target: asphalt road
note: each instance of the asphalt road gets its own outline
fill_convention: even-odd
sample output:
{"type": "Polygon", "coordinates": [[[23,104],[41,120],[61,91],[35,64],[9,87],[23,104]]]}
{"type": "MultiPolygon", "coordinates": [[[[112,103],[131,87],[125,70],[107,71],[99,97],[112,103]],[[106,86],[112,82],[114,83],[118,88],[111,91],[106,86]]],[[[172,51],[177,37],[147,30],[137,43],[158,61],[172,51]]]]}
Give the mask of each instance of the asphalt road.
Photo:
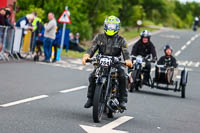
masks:
{"type": "Polygon", "coordinates": [[[84,133],[86,132],[80,125],[90,126],[86,129],[92,128],[91,133],[107,133],[107,132],[111,133],[112,128],[118,133],[119,131],[127,131],[130,133],[198,133],[200,129],[200,91],[199,87],[200,71],[200,51],[199,53],[200,47],[200,33],[187,30],[167,30],[157,34],[153,35],[151,39],[155,45],[159,58],[163,53],[163,46],[170,43],[174,49],[173,53],[176,57],[180,64],[181,69],[185,64],[189,71],[189,80],[186,89],[186,99],[181,99],[181,92],[165,91],[144,87],[140,92],[134,93],[129,93],[128,104],[127,106],[128,110],[122,114],[116,114],[114,119],[103,118],[102,122],[97,124],[93,122],[91,109],[84,109],[83,106],[86,100],[87,87],[88,83],[88,77],[91,70],[91,66],[82,67],[79,60],[68,59],[62,62],[51,64],[29,62],[20,62],[0,63],[0,133],[84,133]]]}

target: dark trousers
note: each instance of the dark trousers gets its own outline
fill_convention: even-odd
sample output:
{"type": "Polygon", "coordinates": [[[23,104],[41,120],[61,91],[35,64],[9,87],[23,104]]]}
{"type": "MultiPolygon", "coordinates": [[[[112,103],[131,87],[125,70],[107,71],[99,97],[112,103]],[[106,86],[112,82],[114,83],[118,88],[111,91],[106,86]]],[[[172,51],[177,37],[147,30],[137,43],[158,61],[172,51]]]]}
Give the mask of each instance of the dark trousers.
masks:
{"type": "Polygon", "coordinates": [[[46,62],[47,61],[49,61],[51,57],[52,47],[53,41],[55,40],[48,38],[45,37],[44,40],[43,45],[45,57],[46,62]]]}

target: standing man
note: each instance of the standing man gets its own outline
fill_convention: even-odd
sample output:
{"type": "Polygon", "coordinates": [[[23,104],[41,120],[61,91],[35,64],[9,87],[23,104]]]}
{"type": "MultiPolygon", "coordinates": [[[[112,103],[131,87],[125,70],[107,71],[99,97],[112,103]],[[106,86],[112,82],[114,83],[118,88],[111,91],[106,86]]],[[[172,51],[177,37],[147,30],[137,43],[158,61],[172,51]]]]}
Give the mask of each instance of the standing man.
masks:
{"type": "Polygon", "coordinates": [[[50,62],[52,47],[53,42],[56,37],[56,31],[57,23],[53,13],[51,11],[48,15],[49,22],[44,25],[45,30],[44,37],[44,42],[43,44],[45,57],[44,62],[50,63],[48,62],[50,62]]]}

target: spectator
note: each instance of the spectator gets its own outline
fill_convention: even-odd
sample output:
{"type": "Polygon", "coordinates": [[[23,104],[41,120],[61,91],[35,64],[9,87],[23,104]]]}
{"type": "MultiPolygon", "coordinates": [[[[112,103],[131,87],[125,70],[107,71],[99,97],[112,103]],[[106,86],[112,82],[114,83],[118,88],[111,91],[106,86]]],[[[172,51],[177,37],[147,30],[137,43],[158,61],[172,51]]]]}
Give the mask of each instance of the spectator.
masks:
{"type": "Polygon", "coordinates": [[[11,15],[10,9],[9,11],[6,7],[5,21],[5,25],[10,27],[13,28],[13,24],[12,26],[11,21],[10,19],[11,15]]]}
{"type": "MultiPolygon", "coordinates": [[[[31,24],[34,19],[35,16],[33,14],[29,14],[25,16],[20,18],[16,23],[16,27],[22,28],[25,29],[23,36],[24,38],[24,34],[26,33],[26,30],[33,30],[32,24],[31,24]]],[[[23,59],[23,57],[19,54],[21,53],[17,53],[20,58],[23,59]]]]}
{"type": "Polygon", "coordinates": [[[41,32],[39,34],[38,38],[36,40],[36,48],[35,52],[36,50],[36,55],[34,57],[34,61],[39,61],[39,55],[40,57],[42,55],[42,51],[41,46],[43,46],[44,34],[44,27],[42,27],[41,32]]]}
{"type": "Polygon", "coordinates": [[[73,33],[70,33],[69,36],[70,37],[69,44],[69,49],[74,51],[83,52],[85,51],[83,48],[78,45],[77,41],[79,41],[79,37],[75,39],[73,33]]]}
{"type": "Polygon", "coordinates": [[[18,27],[22,28],[26,30],[33,30],[32,22],[33,22],[35,16],[33,14],[30,14],[26,15],[26,16],[19,19],[16,23],[16,27],[18,27]]]}
{"type": "Polygon", "coordinates": [[[49,22],[44,25],[45,30],[44,37],[44,43],[43,48],[44,46],[44,51],[45,57],[44,62],[48,62],[48,63],[50,62],[51,54],[52,46],[53,42],[56,37],[56,29],[57,25],[56,20],[53,13],[51,11],[48,15],[49,22]]]}
{"type": "MultiPolygon", "coordinates": [[[[5,16],[6,12],[4,8],[3,8],[1,9],[0,10],[0,26],[5,26],[5,16]]],[[[3,37],[4,29],[0,27],[0,53],[3,47],[3,37]]]]}
{"type": "Polygon", "coordinates": [[[75,38],[76,43],[79,44],[80,44],[80,35],[77,31],[75,38]]]}
{"type": "Polygon", "coordinates": [[[0,25],[3,26],[5,25],[5,16],[6,12],[4,8],[1,8],[0,11],[0,25]]]}
{"type": "Polygon", "coordinates": [[[41,19],[38,17],[37,18],[37,14],[38,13],[34,12],[32,13],[35,17],[32,23],[33,29],[33,35],[32,33],[33,42],[32,47],[33,45],[32,50],[33,54],[34,53],[36,45],[37,45],[37,41],[39,46],[41,43],[38,42],[40,41],[38,41],[41,36],[41,33],[39,32],[41,32],[43,27],[41,19]]]}

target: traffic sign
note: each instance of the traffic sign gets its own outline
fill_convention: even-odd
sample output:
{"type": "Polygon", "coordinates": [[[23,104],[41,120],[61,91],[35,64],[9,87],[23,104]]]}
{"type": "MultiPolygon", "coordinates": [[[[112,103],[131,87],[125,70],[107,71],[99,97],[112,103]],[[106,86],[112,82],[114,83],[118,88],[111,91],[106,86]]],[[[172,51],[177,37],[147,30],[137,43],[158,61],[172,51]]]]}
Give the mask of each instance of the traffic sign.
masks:
{"type": "Polygon", "coordinates": [[[66,23],[70,24],[71,23],[70,19],[69,15],[70,17],[70,14],[68,10],[65,10],[58,19],[57,21],[60,23],[66,23]]]}
{"type": "Polygon", "coordinates": [[[141,20],[137,20],[137,25],[140,25],[138,26],[142,25],[142,21],[141,20]]]}

